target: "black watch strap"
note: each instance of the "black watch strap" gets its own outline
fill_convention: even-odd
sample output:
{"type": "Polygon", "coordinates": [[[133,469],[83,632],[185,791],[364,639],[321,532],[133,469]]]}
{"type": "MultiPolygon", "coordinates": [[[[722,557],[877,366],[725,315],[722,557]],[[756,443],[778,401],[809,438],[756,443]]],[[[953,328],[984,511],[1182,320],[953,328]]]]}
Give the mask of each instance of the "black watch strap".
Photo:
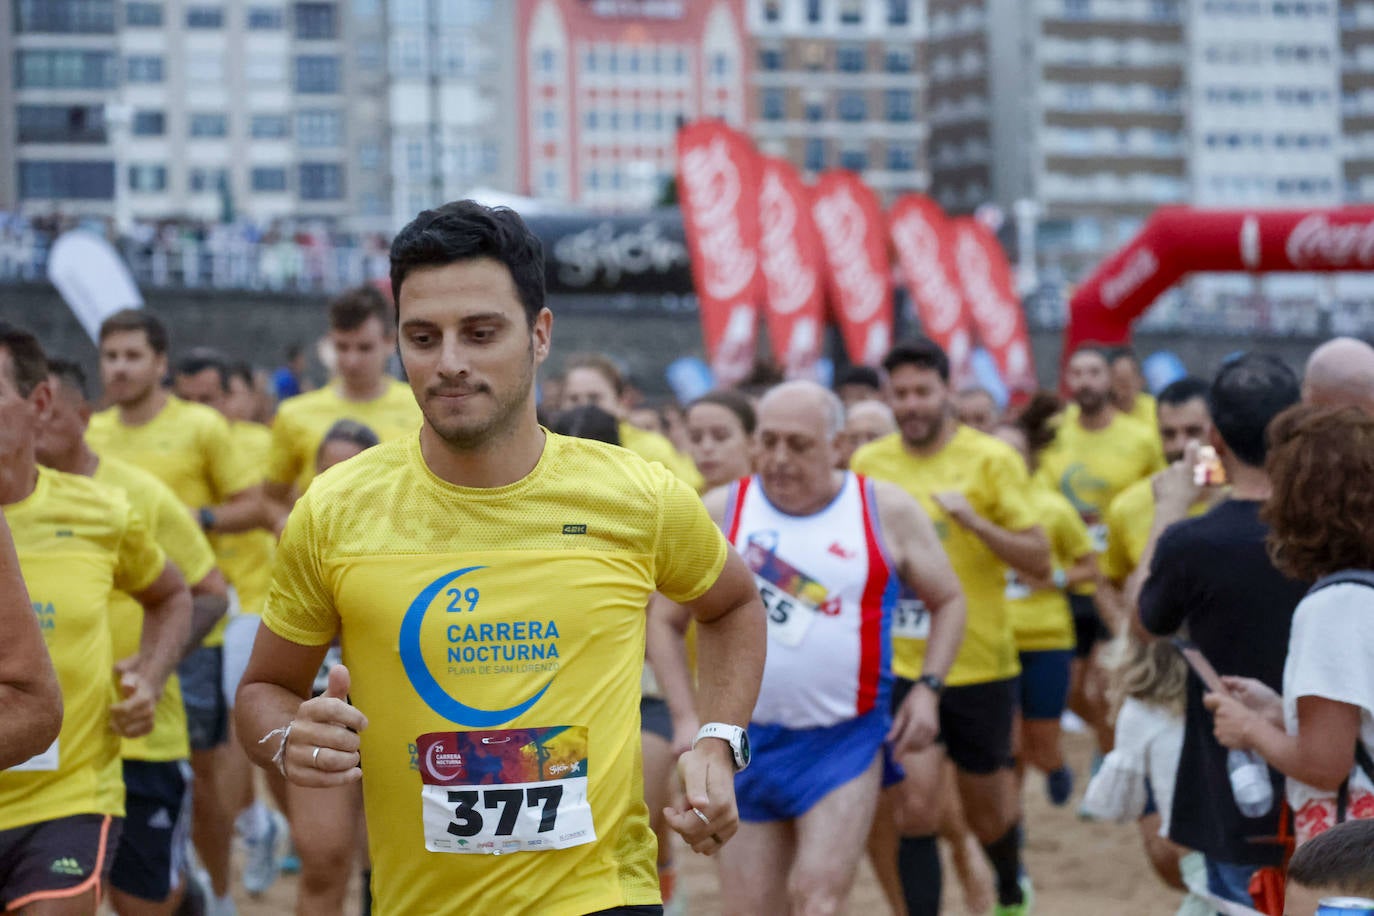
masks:
{"type": "Polygon", "coordinates": [[[925,686],[938,696],[942,694],[945,686],[943,679],[933,674],[922,674],[914,683],[925,686]]]}

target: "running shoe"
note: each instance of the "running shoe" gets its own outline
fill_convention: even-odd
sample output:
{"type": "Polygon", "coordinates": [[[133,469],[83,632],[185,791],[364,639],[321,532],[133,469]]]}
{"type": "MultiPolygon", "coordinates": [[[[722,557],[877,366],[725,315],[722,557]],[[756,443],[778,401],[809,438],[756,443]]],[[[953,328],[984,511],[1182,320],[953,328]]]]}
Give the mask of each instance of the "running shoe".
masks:
{"type": "Polygon", "coordinates": [[[1033,912],[1034,894],[1033,886],[1028,875],[1023,875],[1019,881],[1023,898],[1020,903],[1007,905],[999,904],[993,909],[993,916],[1028,916],[1033,912]]]}
{"type": "MultiPolygon", "coordinates": [[[[1095,776],[1101,768],[1105,757],[1100,751],[1094,753],[1090,771],[1089,781],[1095,776]]],[[[1097,820],[1088,809],[1085,799],[1080,805],[1077,812],[1077,816],[1080,820],[1089,822],[1097,820]]]]}
{"type": "Polygon", "coordinates": [[[244,887],[251,896],[257,897],[266,892],[277,879],[281,871],[281,845],[288,832],[288,826],[281,813],[268,809],[265,828],[255,836],[249,836],[245,841],[246,855],[243,873],[244,887]]]}
{"type": "Polygon", "coordinates": [[[1074,776],[1072,770],[1065,765],[1046,775],[1046,789],[1048,797],[1052,805],[1059,807],[1065,806],[1072,796],[1074,785],[1074,776]]]}

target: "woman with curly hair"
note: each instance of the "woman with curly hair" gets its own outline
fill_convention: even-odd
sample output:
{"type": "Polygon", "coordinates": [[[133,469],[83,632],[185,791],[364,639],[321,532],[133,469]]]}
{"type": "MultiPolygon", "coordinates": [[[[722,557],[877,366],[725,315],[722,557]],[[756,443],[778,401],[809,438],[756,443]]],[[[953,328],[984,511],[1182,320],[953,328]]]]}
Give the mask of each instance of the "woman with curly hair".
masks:
{"type": "Polygon", "coordinates": [[[1206,701],[1215,714],[1216,739],[1229,748],[1253,749],[1287,777],[1287,792],[1299,845],[1344,820],[1374,818],[1374,445],[1374,418],[1356,409],[1301,406],[1286,410],[1271,425],[1268,469],[1274,490],[1264,514],[1271,527],[1269,545],[1275,564],[1293,578],[1315,583],[1294,614],[1281,697],[1254,680],[1225,678],[1230,695],[1209,695],[1206,701]]]}

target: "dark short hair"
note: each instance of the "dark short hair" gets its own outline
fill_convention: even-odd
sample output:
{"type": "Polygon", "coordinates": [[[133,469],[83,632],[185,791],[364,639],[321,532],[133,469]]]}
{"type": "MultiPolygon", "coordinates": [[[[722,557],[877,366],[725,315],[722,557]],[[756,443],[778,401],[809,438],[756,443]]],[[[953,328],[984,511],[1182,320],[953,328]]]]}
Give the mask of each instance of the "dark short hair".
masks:
{"type": "Polygon", "coordinates": [[[620,446],[619,423],[615,416],[601,408],[593,405],[584,405],[563,411],[554,420],[551,427],[552,431],[560,435],[599,441],[620,446]]]}
{"type": "Polygon", "coordinates": [[[459,200],[421,213],[397,234],[390,249],[390,275],[393,298],[399,307],[401,288],[406,277],[414,269],[488,258],[498,261],[508,269],[530,327],[545,305],[544,256],[541,243],[515,211],[504,207],[490,208],[471,200],[459,200]]]}
{"type": "Polygon", "coordinates": [[[849,385],[859,385],[877,391],[882,391],[882,379],[877,369],[867,366],[852,365],[842,370],[836,375],[833,386],[834,390],[838,391],[841,387],[849,385]]]}
{"type": "Polygon", "coordinates": [[[609,357],[599,353],[577,353],[569,357],[565,363],[563,377],[566,382],[567,376],[575,369],[588,369],[597,373],[607,380],[612,387],[617,398],[621,397],[624,393],[625,385],[625,378],[617,364],[609,357]]]}
{"type": "Polygon", "coordinates": [[[687,406],[687,412],[690,413],[691,409],[702,404],[716,405],[728,410],[736,416],[747,435],[752,435],[756,427],[756,413],[753,406],[747,397],[737,391],[718,389],[701,396],[687,406]]]}
{"type": "Polygon", "coordinates": [[[126,308],[111,315],[101,323],[98,335],[98,342],[103,344],[104,340],[111,334],[129,332],[142,332],[154,354],[165,355],[169,348],[169,335],[165,325],[158,317],[143,309],[126,308]]]}
{"type": "Polygon", "coordinates": [[[1112,361],[1111,353],[1110,349],[1100,344],[1091,342],[1079,346],[1071,352],[1069,358],[1066,363],[1083,354],[1090,354],[1098,357],[1110,368],[1112,361]]]}
{"type": "Polygon", "coordinates": [[[1284,410],[1300,400],[1300,384],[1294,372],[1276,356],[1265,354],[1246,354],[1224,365],[1219,371],[1208,391],[1208,405],[1214,427],[1226,445],[1242,463],[1252,467],[1264,466],[1267,451],[1266,430],[1272,420],[1284,410]]]}
{"type": "Polygon", "coordinates": [[[47,360],[49,374],[54,377],[62,384],[80,394],[83,399],[88,399],[88,381],[85,371],[77,361],[59,357],[51,357],[47,360]]]}
{"type": "Polygon", "coordinates": [[[9,353],[11,368],[11,378],[19,394],[26,399],[37,386],[48,378],[49,368],[45,354],[36,336],[26,330],[0,320],[0,348],[9,353]]]}
{"type": "Polygon", "coordinates": [[[891,349],[883,361],[883,367],[890,376],[899,367],[906,366],[935,371],[944,383],[948,383],[950,376],[950,365],[948,356],[944,350],[931,339],[920,336],[898,343],[891,349]]]}
{"type": "Polygon", "coordinates": [[[1374,869],[1371,865],[1371,852],[1374,848],[1374,819],[1355,819],[1339,824],[1320,834],[1298,847],[1288,866],[1288,880],[1310,889],[1329,890],[1348,895],[1374,896],[1374,869]]]}
{"type": "Polygon", "coordinates": [[[317,451],[317,456],[327,443],[337,441],[345,442],[355,445],[364,450],[380,444],[380,439],[376,432],[366,425],[357,421],[348,419],[339,419],[326,432],[317,451]]]}
{"type": "Polygon", "coordinates": [[[1159,392],[1156,397],[1157,405],[1181,406],[1191,400],[1198,399],[1207,400],[1209,387],[1208,383],[1202,379],[1192,376],[1186,376],[1172,382],[1159,392]]]}
{"type": "Polygon", "coordinates": [[[393,332],[393,308],[379,289],[369,284],[348,289],[330,302],[328,312],[330,329],[338,331],[352,331],[358,329],[370,319],[375,318],[380,322],[384,334],[389,335],[393,332]]]}
{"type": "Polygon", "coordinates": [[[230,378],[238,378],[245,382],[250,389],[254,389],[256,385],[255,375],[253,367],[248,363],[243,361],[230,362],[229,368],[228,366],[230,378]]]}
{"type": "Polygon", "coordinates": [[[192,376],[213,368],[220,380],[221,389],[227,392],[229,383],[230,369],[228,358],[218,351],[207,347],[197,347],[189,351],[178,360],[175,367],[175,374],[179,376],[192,376]]]}
{"type": "Polygon", "coordinates": [[[1270,526],[1269,547],[1276,566],[1295,579],[1310,582],[1343,569],[1374,569],[1374,418],[1353,407],[1334,408],[1297,405],[1281,413],[1271,425],[1267,470],[1274,490],[1263,511],[1270,526]]]}
{"type": "Polygon", "coordinates": [[[1133,348],[1126,346],[1120,346],[1107,349],[1106,356],[1110,367],[1122,360],[1128,359],[1139,366],[1140,362],[1133,348]]]}

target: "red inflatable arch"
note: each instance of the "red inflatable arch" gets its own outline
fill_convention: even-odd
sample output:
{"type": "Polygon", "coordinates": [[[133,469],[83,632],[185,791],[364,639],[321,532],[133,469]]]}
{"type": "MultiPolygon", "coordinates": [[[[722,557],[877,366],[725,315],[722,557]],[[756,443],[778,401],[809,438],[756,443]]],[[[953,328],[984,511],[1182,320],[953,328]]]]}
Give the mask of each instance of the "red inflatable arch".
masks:
{"type": "Polygon", "coordinates": [[[1317,272],[1374,270],[1374,206],[1318,210],[1201,210],[1180,206],[1160,208],[1131,242],[1106,261],[1073,293],[1064,340],[1063,361],[1083,344],[1122,344],[1128,342],[1132,325],[1160,295],[1190,272],[1317,272]]]}

